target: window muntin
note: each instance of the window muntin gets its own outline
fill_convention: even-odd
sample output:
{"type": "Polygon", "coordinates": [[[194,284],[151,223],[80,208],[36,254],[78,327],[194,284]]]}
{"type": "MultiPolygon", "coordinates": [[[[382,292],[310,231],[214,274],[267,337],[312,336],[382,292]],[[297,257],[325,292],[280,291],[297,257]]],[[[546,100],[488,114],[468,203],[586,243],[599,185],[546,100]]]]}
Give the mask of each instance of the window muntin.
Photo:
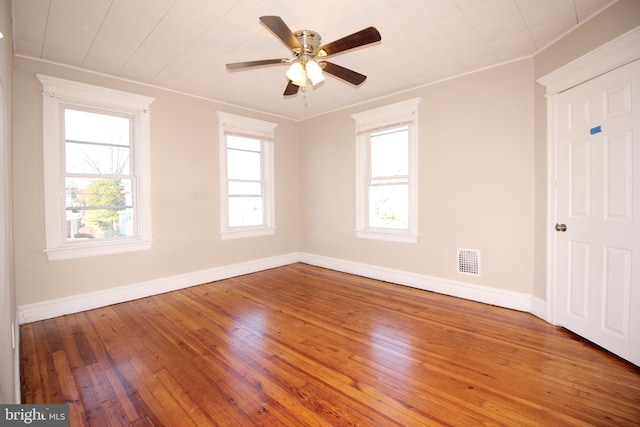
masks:
{"type": "Polygon", "coordinates": [[[65,237],[67,242],[83,242],[89,239],[111,239],[136,236],[136,212],[133,194],[135,176],[131,166],[131,139],[133,125],[130,117],[126,117],[81,110],[69,107],[63,107],[64,151],[64,171],[65,193],[64,216],[66,220],[65,237]]]}
{"type": "Polygon", "coordinates": [[[43,137],[46,252],[49,260],[61,260],[149,249],[151,245],[149,108],[154,98],[48,76],[36,74],[43,87],[43,137]]]}
{"type": "Polygon", "coordinates": [[[356,235],[361,238],[386,240],[415,243],[418,237],[417,198],[418,193],[417,160],[417,109],[420,99],[416,98],[410,100],[352,115],[356,122],[356,235]]]}

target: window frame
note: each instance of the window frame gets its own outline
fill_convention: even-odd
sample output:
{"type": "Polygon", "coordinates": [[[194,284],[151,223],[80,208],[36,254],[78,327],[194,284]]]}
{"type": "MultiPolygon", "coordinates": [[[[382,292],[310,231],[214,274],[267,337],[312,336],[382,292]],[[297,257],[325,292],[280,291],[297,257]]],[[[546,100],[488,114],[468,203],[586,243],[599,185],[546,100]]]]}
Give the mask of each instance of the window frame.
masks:
{"type": "Polygon", "coordinates": [[[421,98],[414,98],[405,101],[357,113],[351,116],[355,121],[356,138],[356,224],[355,233],[358,238],[381,240],[409,243],[417,243],[419,235],[418,230],[418,106],[421,98]],[[372,227],[368,226],[369,210],[369,183],[371,158],[370,147],[370,136],[383,130],[403,127],[408,126],[409,162],[408,187],[408,229],[403,229],[380,227],[372,227]]]}
{"type": "Polygon", "coordinates": [[[218,111],[219,149],[219,177],[220,233],[223,240],[257,237],[274,234],[276,229],[275,220],[275,187],[274,164],[274,151],[275,129],[278,125],[274,123],[218,111]],[[227,163],[227,135],[241,136],[260,140],[261,152],[261,178],[263,194],[263,211],[264,223],[259,225],[243,226],[229,226],[229,201],[227,163]]]}
{"type": "Polygon", "coordinates": [[[152,235],[150,192],[150,105],[154,102],[154,98],[44,75],[36,74],[43,87],[43,138],[45,221],[45,253],[50,261],[73,259],[151,249],[152,235]],[[131,117],[133,128],[131,146],[131,168],[135,178],[132,190],[134,194],[134,206],[135,236],[111,239],[76,242],[66,242],[66,234],[64,164],[64,142],[63,113],[66,108],[76,108],[108,115],[123,115],[131,117]]]}

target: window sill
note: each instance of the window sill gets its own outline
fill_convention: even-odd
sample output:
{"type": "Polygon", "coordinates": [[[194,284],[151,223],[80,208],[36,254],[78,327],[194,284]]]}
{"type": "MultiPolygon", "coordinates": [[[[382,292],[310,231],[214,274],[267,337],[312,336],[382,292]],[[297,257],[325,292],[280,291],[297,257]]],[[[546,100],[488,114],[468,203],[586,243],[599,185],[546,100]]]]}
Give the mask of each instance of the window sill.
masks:
{"type": "Polygon", "coordinates": [[[133,240],[93,243],[95,242],[69,244],[59,248],[47,249],[44,251],[47,255],[49,261],[67,260],[72,259],[92,257],[122,253],[137,251],[148,250],[151,248],[152,240],[132,239],[133,240]]]}
{"type": "Polygon", "coordinates": [[[243,228],[236,230],[228,230],[221,232],[221,236],[222,240],[227,240],[247,238],[263,236],[268,235],[273,235],[275,232],[275,227],[263,227],[259,228],[243,228]]]}
{"type": "Polygon", "coordinates": [[[355,231],[358,238],[368,239],[389,241],[405,243],[410,243],[415,244],[418,240],[418,234],[412,232],[406,231],[397,231],[366,229],[359,229],[355,231]]]}

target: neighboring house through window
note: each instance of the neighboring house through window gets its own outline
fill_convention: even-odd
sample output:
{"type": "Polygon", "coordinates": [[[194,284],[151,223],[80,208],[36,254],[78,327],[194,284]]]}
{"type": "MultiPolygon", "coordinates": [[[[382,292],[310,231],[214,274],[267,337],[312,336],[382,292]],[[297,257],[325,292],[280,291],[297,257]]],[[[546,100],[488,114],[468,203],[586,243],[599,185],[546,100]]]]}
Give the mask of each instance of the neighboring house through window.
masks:
{"type": "Polygon", "coordinates": [[[361,238],[376,239],[416,243],[418,235],[417,200],[418,169],[417,164],[418,147],[417,142],[417,113],[419,98],[351,115],[356,122],[356,235],[361,238]]]}
{"type": "Polygon", "coordinates": [[[271,234],[275,232],[274,185],[273,145],[276,124],[226,113],[218,112],[219,124],[220,190],[220,203],[221,235],[223,239],[243,238],[271,234]]]}
{"type": "Polygon", "coordinates": [[[148,97],[41,75],[36,75],[43,86],[43,139],[45,194],[46,252],[50,260],[68,259],[147,249],[151,247],[151,233],[149,159],[149,106],[155,100],[148,97]]]}

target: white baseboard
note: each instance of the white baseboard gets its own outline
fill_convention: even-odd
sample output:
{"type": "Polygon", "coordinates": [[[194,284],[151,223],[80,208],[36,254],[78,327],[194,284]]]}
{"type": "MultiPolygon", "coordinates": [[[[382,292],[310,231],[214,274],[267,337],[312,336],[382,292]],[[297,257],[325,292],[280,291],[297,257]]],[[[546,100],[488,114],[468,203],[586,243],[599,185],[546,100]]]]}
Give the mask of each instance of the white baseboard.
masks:
{"type": "Polygon", "coordinates": [[[450,280],[365,264],[316,255],[300,253],[300,262],[339,271],[425,290],[493,305],[520,311],[531,312],[532,304],[532,297],[528,294],[450,280]]]}
{"type": "Polygon", "coordinates": [[[299,262],[425,290],[534,314],[547,321],[547,308],[545,302],[528,294],[434,277],[345,260],[305,253],[292,253],[283,255],[255,260],[123,286],[30,304],[17,306],[17,316],[20,324],[28,323],[142,298],[189,287],[299,262]]]}
{"type": "Polygon", "coordinates": [[[273,268],[298,262],[299,257],[297,253],[283,255],[261,259],[178,275],[104,290],[18,306],[17,310],[19,323],[23,324],[110,305],[164,293],[210,282],[273,268]]]}
{"type": "Polygon", "coordinates": [[[530,312],[534,315],[547,322],[550,322],[550,318],[548,310],[547,302],[546,301],[534,296],[531,296],[531,308],[530,312]]]}

